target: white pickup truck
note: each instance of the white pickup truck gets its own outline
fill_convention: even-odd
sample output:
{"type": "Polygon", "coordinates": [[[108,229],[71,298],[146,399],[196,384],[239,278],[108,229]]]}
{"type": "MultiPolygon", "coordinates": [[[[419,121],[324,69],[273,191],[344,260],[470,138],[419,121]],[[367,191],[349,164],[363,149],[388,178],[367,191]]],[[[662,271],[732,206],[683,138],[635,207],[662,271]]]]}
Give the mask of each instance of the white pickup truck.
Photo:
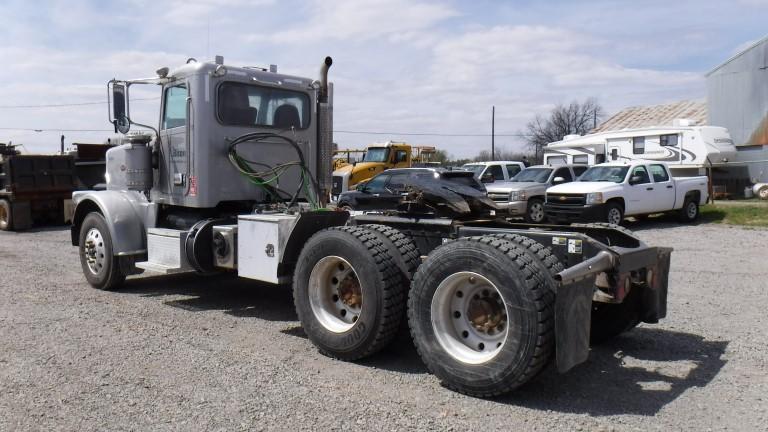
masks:
{"type": "Polygon", "coordinates": [[[641,160],[603,163],[589,168],[574,182],[554,186],[546,190],[545,214],[551,221],[601,221],[618,224],[627,216],[642,216],[656,213],[677,212],[683,222],[693,222],[699,216],[699,205],[704,204],[708,201],[708,179],[704,176],[677,178],[672,178],[665,163],[641,160]]]}

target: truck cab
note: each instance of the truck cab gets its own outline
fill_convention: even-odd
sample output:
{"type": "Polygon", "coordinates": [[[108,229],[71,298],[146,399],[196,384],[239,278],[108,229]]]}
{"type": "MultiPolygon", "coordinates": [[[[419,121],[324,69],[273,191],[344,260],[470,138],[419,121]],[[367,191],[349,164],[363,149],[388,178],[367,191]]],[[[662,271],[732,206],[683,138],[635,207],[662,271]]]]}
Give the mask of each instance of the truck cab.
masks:
{"type": "Polygon", "coordinates": [[[465,164],[461,168],[468,171],[472,171],[479,180],[484,183],[492,183],[498,181],[509,181],[521,171],[526,168],[524,162],[514,161],[487,161],[485,162],[474,162],[465,164]]]}
{"type": "Polygon", "coordinates": [[[524,217],[528,222],[541,223],[545,221],[544,209],[545,191],[551,186],[571,182],[585,172],[589,168],[585,165],[562,165],[558,166],[538,165],[526,168],[509,181],[495,182],[487,185],[488,195],[496,204],[500,208],[506,210],[508,216],[515,217],[524,217]]]}

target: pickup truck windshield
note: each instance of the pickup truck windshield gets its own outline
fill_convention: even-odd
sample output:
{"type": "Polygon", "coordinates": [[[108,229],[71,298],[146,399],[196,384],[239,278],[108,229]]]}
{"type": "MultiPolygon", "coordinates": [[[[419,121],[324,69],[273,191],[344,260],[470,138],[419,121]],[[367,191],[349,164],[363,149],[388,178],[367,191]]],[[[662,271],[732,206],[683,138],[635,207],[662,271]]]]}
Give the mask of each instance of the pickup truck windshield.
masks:
{"type": "Polygon", "coordinates": [[[366,162],[384,162],[388,161],[389,152],[389,148],[369,148],[366,152],[363,161],[366,162]]]}
{"type": "Polygon", "coordinates": [[[623,182],[629,169],[629,166],[596,166],[590,168],[581,175],[577,180],[582,182],[591,181],[602,182],[600,181],[620,183],[623,182]]]}
{"type": "Polygon", "coordinates": [[[527,182],[546,183],[552,171],[552,168],[527,168],[522,171],[511,181],[520,182],[527,182]]]}

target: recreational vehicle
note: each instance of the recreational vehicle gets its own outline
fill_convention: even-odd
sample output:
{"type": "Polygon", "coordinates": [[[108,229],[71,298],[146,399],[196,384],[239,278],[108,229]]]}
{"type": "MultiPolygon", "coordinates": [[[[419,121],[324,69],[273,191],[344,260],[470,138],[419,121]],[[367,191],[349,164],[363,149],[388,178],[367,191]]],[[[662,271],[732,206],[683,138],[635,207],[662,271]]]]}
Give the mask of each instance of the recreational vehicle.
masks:
{"type": "Polygon", "coordinates": [[[574,164],[596,164],[608,161],[640,159],[666,162],[676,176],[703,175],[706,168],[721,165],[734,160],[736,153],[736,149],[726,128],[711,126],[689,126],[689,121],[678,119],[672,125],[601,132],[582,136],[578,135],[566,135],[562,141],[550,143],[544,149],[544,164],[549,165],[574,164]]]}

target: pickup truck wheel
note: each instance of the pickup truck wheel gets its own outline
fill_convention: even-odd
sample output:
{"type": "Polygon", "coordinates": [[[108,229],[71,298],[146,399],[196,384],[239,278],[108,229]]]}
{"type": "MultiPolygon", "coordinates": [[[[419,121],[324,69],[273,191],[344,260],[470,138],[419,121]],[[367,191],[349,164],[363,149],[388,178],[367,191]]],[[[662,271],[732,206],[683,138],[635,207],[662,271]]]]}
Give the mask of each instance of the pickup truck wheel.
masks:
{"type": "Polygon", "coordinates": [[[328,228],[319,232],[309,239],[298,258],[293,285],[294,301],[299,318],[309,338],[324,355],[344,360],[357,360],[379,351],[393,339],[404,317],[406,288],[402,283],[399,270],[388,249],[375,233],[363,228],[349,226],[328,228]]]}
{"type": "Polygon", "coordinates": [[[590,337],[590,345],[596,345],[605,342],[615,337],[636,327],[640,322],[639,304],[640,298],[640,288],[634,287],[627,295],[622,303],[617,304],[593,302],[591,318],[590,337]]]}
{"type": "Polygon", "coordinates": [[[620,225],[623,220],[624,211],[621,205],[615,202],[609,202],[606,206],[605,212],[606,218],[605,222],[611,224],[620,225]]]}
{"type": "Polygon", "coordinates": [[[509,392],[529,381],[542,369],[551,356],[554,344],[554,294],[550,288],[554,282],[546,269],[529,250],[503,238],[484,236],[458,239],[437,248],[417,270],[409,296],[409,324],[414,342],[421,357],[431,372],[437,376],[445,386],[466,394],[479,397],[490,397],[509,392]]]}
{"type": "Polygon", "coordinates": [[[6,200],[0,198],[0,230],[4,231],[8,231],[12,229],[12,213],[11,204],[6,200]]]}
{"type": "Polygon", "coordinates": [[[126,276],[121,270],[118,257],[113,254],[113,245],[110,233],[104,217],[100,213],[92,212],[86,216],[81,226],[79,237],[79,251],[82,270],[88,283],[95,288],[105,290],[112,290],[120,286],[124,281],[126,276]]]}
{"type": "Polygon", "coordinates": [[[545,220],[544,205],[543,200],[539,199],[530,199],[527,205],[527,209],[525,217],[527,222],[534,223],[541,223],[545,220]]]}
{"type": "Polygon", "coordinates": [[[764,200],[768,200],[768,186],[763,186],[765,187],[761,187],[757,192],[757,196],[761,199],[764,200]]]}
{"type": "Polygon", "coordinates": [[[685,201],[682,208],[680,209],[679,214],[680,219],[682,222],[689,223],[694,222],[698,218],[699,214],[699,206],[695,199],[688,198],[685,201]]]}

